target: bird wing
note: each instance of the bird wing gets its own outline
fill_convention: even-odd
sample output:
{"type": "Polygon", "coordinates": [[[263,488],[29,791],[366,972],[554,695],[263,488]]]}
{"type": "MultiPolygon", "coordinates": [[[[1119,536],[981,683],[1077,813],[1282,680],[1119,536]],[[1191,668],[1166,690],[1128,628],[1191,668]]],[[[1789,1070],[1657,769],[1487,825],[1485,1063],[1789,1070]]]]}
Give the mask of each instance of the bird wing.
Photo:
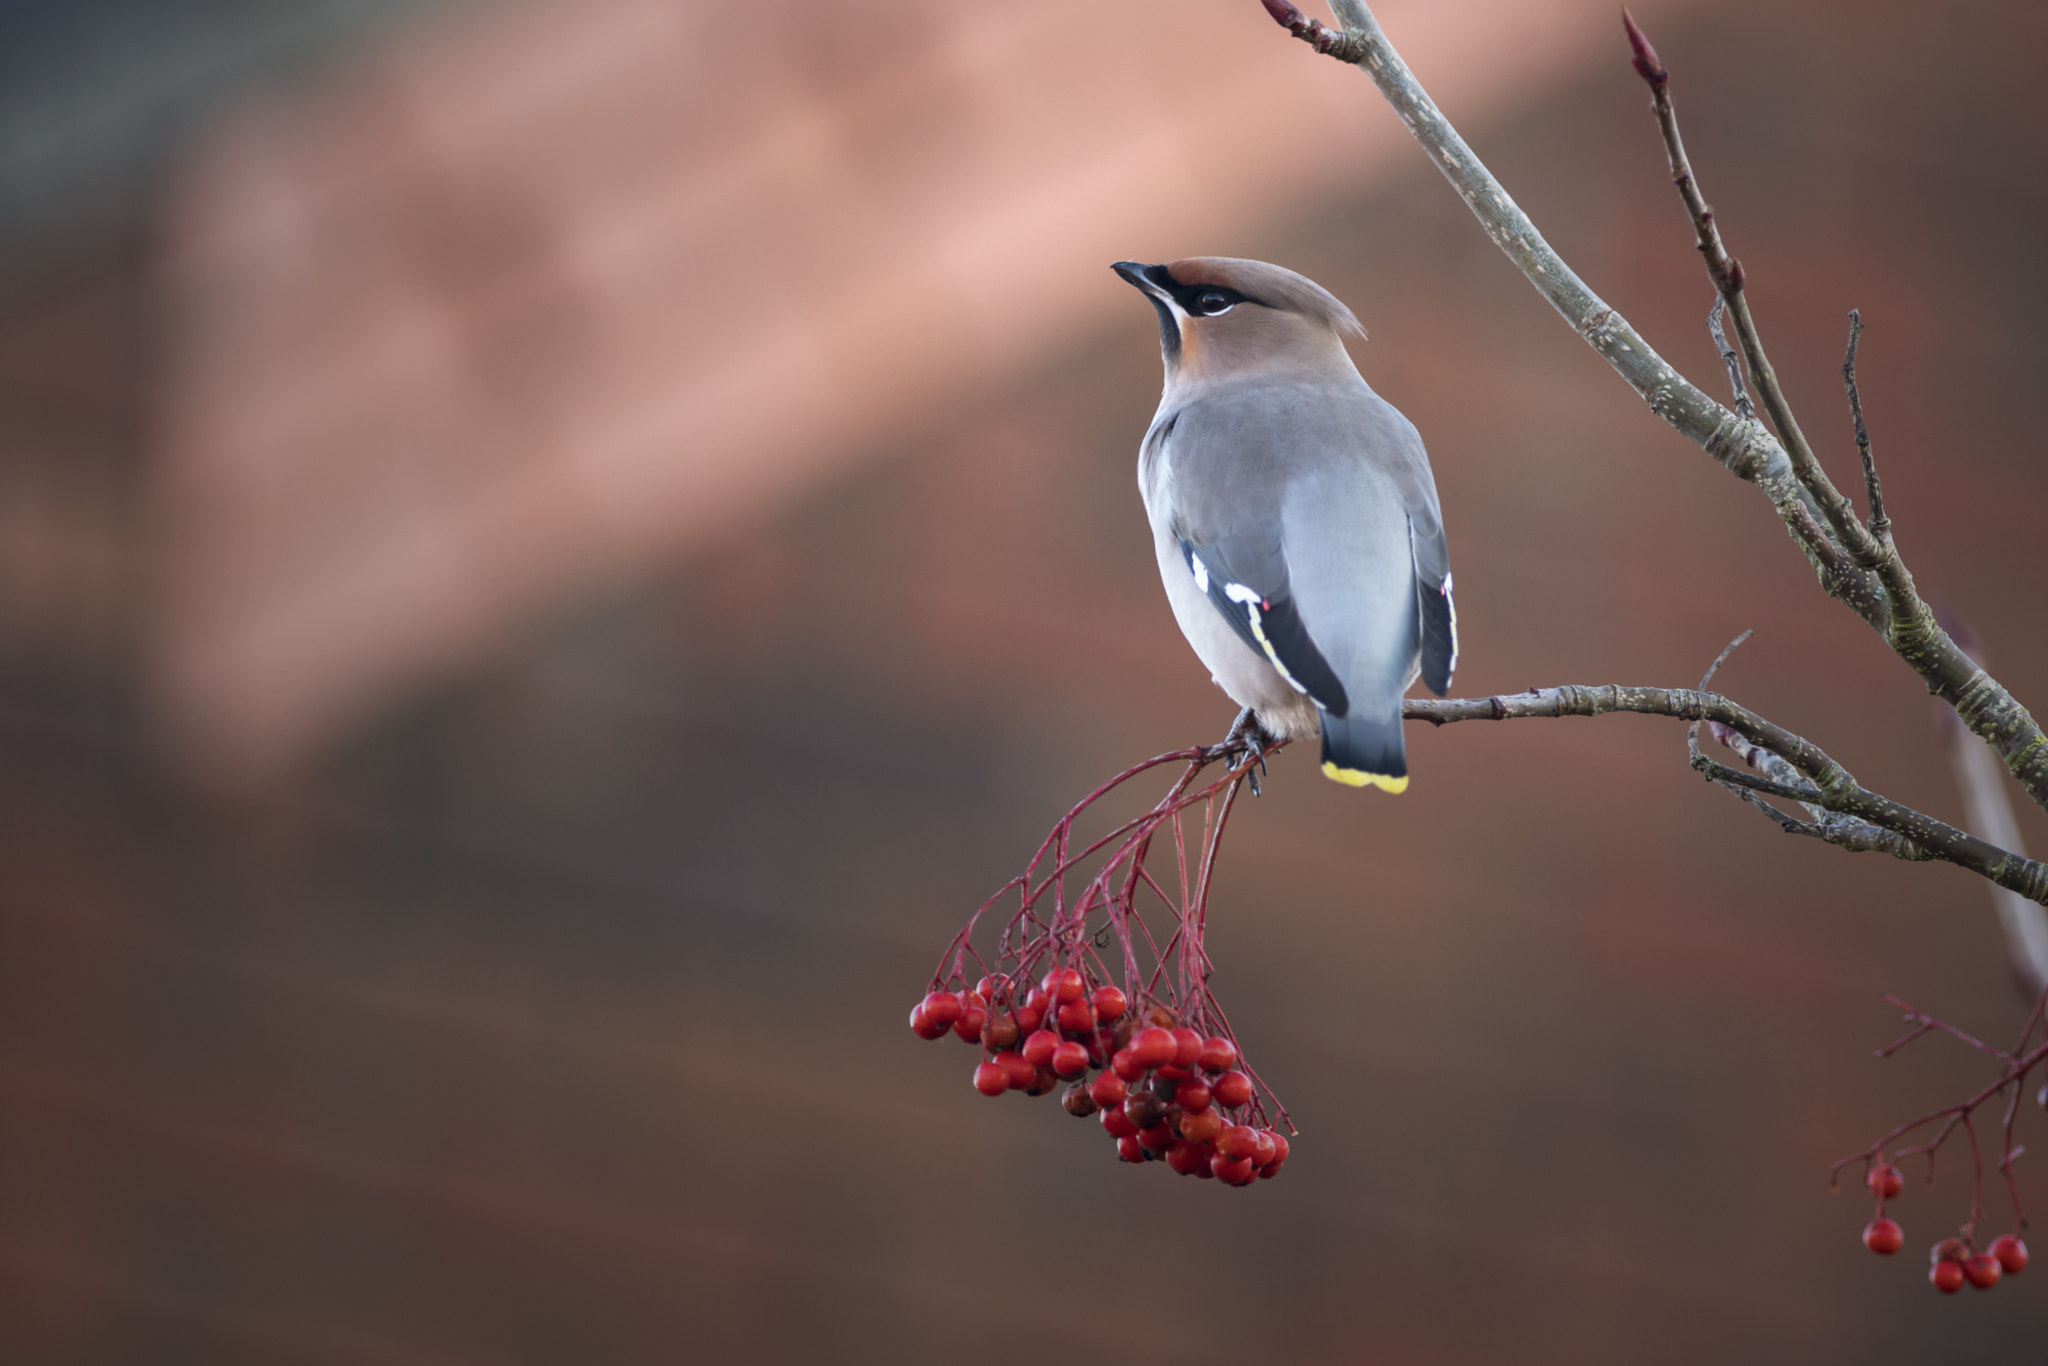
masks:
{"type": "Polygon", "coordinates": [[[1363,691],[1373,695],[1373,712],[1396,704],[1421,654],[1426,681],[1441,693],[1455,649],[1447,589],[1448,558],[1428,460],[1413,426],[1354,376],[1338,381],[1238,387],[1194,399],[1161,425],[1168,525],[1200,587],[1248,646],[1268,658],[1288,682],[1334,716],[1344,717],[1363,691]]]}

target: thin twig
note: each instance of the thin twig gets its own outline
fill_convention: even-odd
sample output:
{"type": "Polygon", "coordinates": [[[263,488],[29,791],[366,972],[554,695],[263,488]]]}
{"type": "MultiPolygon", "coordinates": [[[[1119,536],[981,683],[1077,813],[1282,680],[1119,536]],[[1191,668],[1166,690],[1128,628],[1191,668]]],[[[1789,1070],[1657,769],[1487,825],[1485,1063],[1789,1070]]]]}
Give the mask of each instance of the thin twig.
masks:
{"type": "Polygon", "coordinates": [[[1843,376],[1853,423],[1854,435],[1864,473],[1869,507],[1869,531],[1881,540],[1888,536],[1890,523],[1885,514],[1879,477],[1875,469],[1856,376],[1856,363],[1863,326],[1858,309],[1849,311],[1850,331],[1843,367],[1843,376]]]}
{"type": "Polygon", "coordinates": [[[1739,355],[1727,340],[1721,321],[1721,315],[1725,307],[1725,302],[1718,293],[1707,319],[1710,334],[1726,370],[1736,411],[1744,418],[1753,418],[1754,408],[1746,388],[1739,355]]]}

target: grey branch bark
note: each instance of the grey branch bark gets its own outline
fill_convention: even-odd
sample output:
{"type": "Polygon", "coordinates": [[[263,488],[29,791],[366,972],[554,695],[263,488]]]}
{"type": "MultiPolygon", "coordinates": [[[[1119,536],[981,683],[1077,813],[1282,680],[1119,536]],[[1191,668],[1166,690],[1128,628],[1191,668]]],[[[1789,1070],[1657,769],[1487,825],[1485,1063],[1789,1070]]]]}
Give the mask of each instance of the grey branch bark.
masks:
{"type": "Polygon", "coordinates": [[[2048,736],[2008,691],[1967,656],[1934,620],[1884,527],[1864,528],[1821,469],[1782,400],[1742,294],[1742,270],[1719,245],[1719,231],[1694,182],[1669,110],[1668,77],[1645,41],[1637,48],[1637,68],[1651,84],[1674,169],[1703,248],[1717,289],[1730,311],[1766,411],[1797,450],[1796,456],[1757,419],[1729,409],[1686,380],[1569,268],[1429,98],[1382,31],[1365,0],[1330,0],[1342,33],[1305,18],[1290,0],[1262,0],[1272,17],[1317,50],[1362,68],[1496,243],[1563,318],[1663,418],[1728,470],[1763,491],[1825,590],[1858,613],[2001,760],[2035,802],[2048,811],[2048,736]]]}
{"type": "Polygon", "coordinates": [[[1856,827],[1841,825],[1842,838],[1828,841],[1854,849],[1873,849],[1914,861],[1937,859],[1959,865],[2034,903],[2048,906],[2048,864],[2031,860],[1862,787],[1846,769],[1816,745],[1719,694],[1704,690],[1610,685],[1561,685],[1487,698],[1406,699],[1402,717],[1441,725],[1459,722],[1590,716],[1624,712],[1717,724],[1785,761],[1794,779],[1752,774],[1723,765],[1694,750],[1692,765],[1711,781],[1763,795],[1791,800],[1900,837],[1897,841],[1849,838],[1856,827]]]}

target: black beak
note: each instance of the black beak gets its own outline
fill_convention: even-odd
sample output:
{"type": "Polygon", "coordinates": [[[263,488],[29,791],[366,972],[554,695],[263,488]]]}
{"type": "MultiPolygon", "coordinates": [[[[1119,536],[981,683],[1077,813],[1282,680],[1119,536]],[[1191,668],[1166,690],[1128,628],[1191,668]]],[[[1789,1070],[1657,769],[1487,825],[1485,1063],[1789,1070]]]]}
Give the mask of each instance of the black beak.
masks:
{"type": "Polygon", "coordinates": [[[1162,265],[1150,265],[1129,261],[1114,262],[1111,269],[1128,283],[1151,295],[1157,295],[1162,288],[1157,277],[1165,272],[1162,265]]]}

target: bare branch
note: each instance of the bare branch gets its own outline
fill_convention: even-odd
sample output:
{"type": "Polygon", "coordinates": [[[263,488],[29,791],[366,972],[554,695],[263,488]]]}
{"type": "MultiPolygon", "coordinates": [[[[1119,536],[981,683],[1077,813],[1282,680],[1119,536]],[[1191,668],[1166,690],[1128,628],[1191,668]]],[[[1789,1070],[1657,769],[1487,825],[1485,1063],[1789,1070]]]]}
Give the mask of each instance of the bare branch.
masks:
{"type": "MultiPolygon", "coordinates": [[[[1763,491],[1826,591],[1857,612],[2002,760],[2034,801],[2048,811],[2048,738],[2022,704],[1955,645],[1919,596],[1899,555],[1885,545],[1871,569],[1862,568],[1860,552],[1874,539],[1852,516],[1836,532],[1852,563],[1824,553],[1844,499],[1820,499],[1802,478],[1802,468],[1819,489],[1831,488],[1815,461],[1796,469],[1793,455],[1756,420],[1720,405],[1684,378],[1568,267],[1429,98],[1383,33],[1365,0],[1330,0],[1345,29],[1340,35],[1302,17],[1290,0],[1264,0],[1268,10],[1290,33],[1365,71],[1495,242],[1580,336],[1617,371],[1652,409],[1723,466],[1763,491]]],[[[1759,351],[1750,357],[1752,374],[1771,409],[1759,351]]],[[[1636,54],[1639,65],[1662,71],[1646,41],[1636,54]]],[[[1730,283],[1740,298],[1741,273],[1728,261],[1730,283]]],[[[1729,299],[1740,336],[1746,311],[1729,299]]],[[[1783,432],[1796,432],[1787,410],[1783,432]]]]}
{"type": "Polygon", "coordinates": [[[1805,781],[1787,785],[1736,770],[1696,754],[1693,766],[1711,780],[1822,807],[1904,837],[1904,843],[1884,851],[1906,859],[1933,858],[1958,864],[2033,901],[2048,905],[2048,865],[2019,856],[1861,786],[1846,769],[1812,742],[1769,721],[1721,695],[1701,690],[1613,685],[1561,685],[1487,698],[1404,699],[1403,717],[1440,725],[1464,721],[1591,716],[1622,712],[1717,723],[1784,758],[1805,781]]]}
{"type": "MultiPolygon", "coordinates": [[[[1946,711],[1937,712],[1963,799],[1966,824],[1975,834],[2017,853],[2024,853],[2023,839],[2009,798],[2004,774],[1993,757],[1946,711]]],[[[1993,887],[1992,898],[2015,975],[2027,997],[2038,997],[2048,990],[2048,911],[2002,888],[1993,887]]],[[[1967,623],[1947,619],[1943,625],[1974,656],[1981,649],[1967,623]]]]}

